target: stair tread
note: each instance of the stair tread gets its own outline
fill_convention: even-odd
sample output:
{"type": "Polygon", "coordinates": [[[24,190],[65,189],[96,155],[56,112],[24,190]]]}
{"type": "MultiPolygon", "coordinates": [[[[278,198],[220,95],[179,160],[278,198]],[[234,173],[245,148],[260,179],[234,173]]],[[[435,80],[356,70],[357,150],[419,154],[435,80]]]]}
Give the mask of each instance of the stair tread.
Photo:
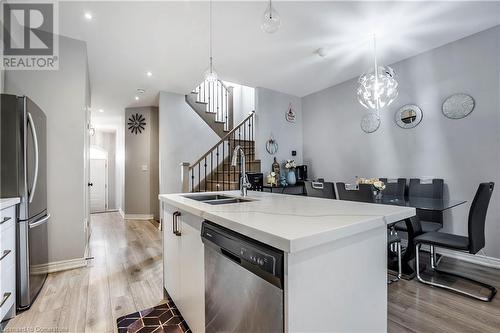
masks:
{"type": "Polygon", "coordinates": [[[195,101],[195,103],[199,104],[208,105],[208,103],[206,102],[199,101],[195,101]]]}

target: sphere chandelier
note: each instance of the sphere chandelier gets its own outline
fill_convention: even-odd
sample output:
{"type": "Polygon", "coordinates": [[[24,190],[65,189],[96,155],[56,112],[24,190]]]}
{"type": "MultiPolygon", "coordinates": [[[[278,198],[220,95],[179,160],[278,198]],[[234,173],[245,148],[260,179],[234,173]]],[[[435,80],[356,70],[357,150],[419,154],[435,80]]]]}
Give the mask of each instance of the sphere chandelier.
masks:
{"type": "Polygon", "coordinates": [[[391,104],[398,97],[398,83],[396,79],[394,70],[389,66],[378,66],[377,59],[376,37],[375,34],[373,38],[374,56],[374,71],[367,73],[361,75],[358,80],[359,85],[357,91],[358,102],[366,108],[377,111],[391,104]]]}

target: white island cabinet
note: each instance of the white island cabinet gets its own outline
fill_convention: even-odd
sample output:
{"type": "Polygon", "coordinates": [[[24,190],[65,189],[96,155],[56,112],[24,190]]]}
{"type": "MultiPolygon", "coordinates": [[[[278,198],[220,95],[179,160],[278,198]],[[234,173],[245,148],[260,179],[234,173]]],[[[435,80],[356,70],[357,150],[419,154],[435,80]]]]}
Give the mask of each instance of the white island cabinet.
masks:
{"type": "Polygon", "coordinates": [[[193,332],[203,332],[205,323],[204,318],[204,259],[203,244],[200,237],[201,231],[201,227],[203,219],[187,213],[168,205],[163,204],[163,233],[164,287],[177,306],[193,332]]]}
{"type": "MultiPolygon", "coordinates": [[[[168,194],[159,196],[163,209],[164,255],[164,286],[193,332],[205,332],[205,311],[204,248],[201,238],[201,224],[206,220],[282,251],[284,256],[283,295],[284,332],[387,332],[387,225],[416,215],[413,208],[304,197],[258,192],[249,192],[248,201],[221,205],[213,205],[188,198],[196,194],[168,194]]],[[[217,193],[239,198],[239,191],[217,193]]]]}

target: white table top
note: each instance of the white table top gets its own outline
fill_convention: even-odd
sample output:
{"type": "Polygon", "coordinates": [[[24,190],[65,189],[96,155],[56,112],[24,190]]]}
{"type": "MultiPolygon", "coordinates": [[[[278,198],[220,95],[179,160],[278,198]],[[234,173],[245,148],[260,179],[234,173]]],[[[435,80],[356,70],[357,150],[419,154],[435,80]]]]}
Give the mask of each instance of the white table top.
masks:
{"type": "Polygon", "coordinates": [[[2,210],[5,208],[7,208],[19,203],[20,202],[20,198],[16,197],[14,198],[1,198],[0,201],[0,210],[2,210]]]}
{"type": "MultiPolygon", "coordinates": [[[[174,194],[159,195],[159,199],[172,206],[240,233],[287,252],[295,252],[344,238],[414,216],[415,208],[326,199],[249,191],[248,199],[255,200],[250,202],[221,205],[212,205],[187,198],[183,195],[196,195],[196,193],[174,194]]],[[[215,192],[235,197],[241,196],[239,191],[215,192]]],[[[208,193],[198,193],[203,196],[208,193]]]]}

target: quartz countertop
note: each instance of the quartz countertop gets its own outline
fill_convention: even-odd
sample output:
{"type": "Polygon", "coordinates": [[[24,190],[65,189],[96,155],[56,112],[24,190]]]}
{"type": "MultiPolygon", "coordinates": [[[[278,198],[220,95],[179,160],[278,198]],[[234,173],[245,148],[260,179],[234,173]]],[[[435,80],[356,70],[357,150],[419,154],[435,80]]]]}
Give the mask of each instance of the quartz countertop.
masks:
{"type": "MultiPolygon", "coordinates": [[[[253,201],[240,203],[220,205],[212,205],[184,197],[188,195],[194,195],[198,193],[166,194],[159,195],[159,199],[167,204],[204,219],[208,220],[289,253],[303,250],[357,234],[411,217],[415,215],[415,208],[347,201],[250,191],[247,198],[253,201]]],[[[236,197],[240,197],[240,191],[225,191],[213,193],[236,197]]],[[[204,192],[198,195],[204,195],[209,194],[204,192]]]]}
{"type": "Polygon", "coordinates": [[[19,203],[20,202],[20,198],[16,197],[12,198],[1,198],[0,201],[0,210],[2,210],[9,207],[19,203]]]}

